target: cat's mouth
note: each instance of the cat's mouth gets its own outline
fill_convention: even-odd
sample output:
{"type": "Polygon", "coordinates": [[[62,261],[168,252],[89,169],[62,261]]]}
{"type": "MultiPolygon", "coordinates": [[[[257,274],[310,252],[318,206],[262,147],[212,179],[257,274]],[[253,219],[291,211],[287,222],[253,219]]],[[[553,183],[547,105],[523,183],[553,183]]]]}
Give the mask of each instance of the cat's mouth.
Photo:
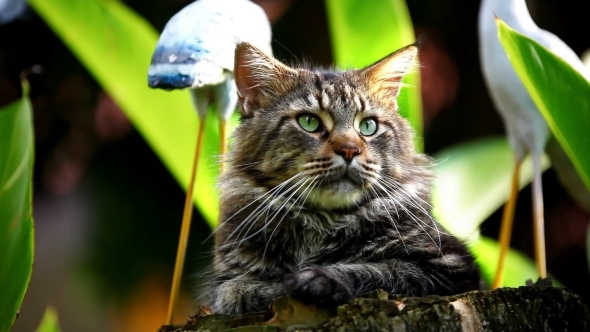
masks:
{"type": "Polygon", "coordinates": [[[311,185],[309,195],[305,195],[309,204],[325,209],[334,209],[347,208],[356,205],[363,197],[367,184],[371,181],[364,177],[361,169],[361,165],[354,163],[347,164],[343,163],[339,164],[336,161],[336,165],[332,164],[330,168],[323,170],[318,178],[314,182],[317,184],[311,185]]]}
{"type": "Polygon", "coordinates": [[[346,173],[338,175],[333,174],[321,181],[321,185],[312,189],[312,193],[309,197],[309,203],[326,210],[346,208],[356,205],[363,197],[363,191],[362,184],[354,177],[346,173]]]}
{"type": "Polygon", "coordinates": [[[365,181],[358,170],[354,166],[346,165],[342,165],[333,167],[327,171],[327,173],[323,176],[322,181],[327,185],[332,185],[341,182],[345,183],[349,183],[353,185],[362,186],[364,185],[365,181]]]}

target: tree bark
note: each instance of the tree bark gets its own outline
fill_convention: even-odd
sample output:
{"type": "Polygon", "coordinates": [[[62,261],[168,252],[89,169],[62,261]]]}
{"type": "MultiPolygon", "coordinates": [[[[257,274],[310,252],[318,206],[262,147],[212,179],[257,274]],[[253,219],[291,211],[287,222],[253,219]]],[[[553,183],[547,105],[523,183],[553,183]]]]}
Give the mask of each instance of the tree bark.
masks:
{"type": "Polygon", "coordinates": [[[307,306],[287,297],[275,299],[270,312],[237,317],[215,314],[202,310],[183,326],[163,326],[158,332],[185,331],[238,332],[295,331],[336,331],[340,332],[361,331],[491,331],[590,331],[590,312],[587,306],[579,296],[563,288],[549,287],[539,282],[535,285],[516,288],[503,288],[492,291],[477,291],[451,296],[408,297],[399,295],[389,295],[381,290],[356,299],[351,303],[330,309],[321,309],[314,306],[307,306]]]}

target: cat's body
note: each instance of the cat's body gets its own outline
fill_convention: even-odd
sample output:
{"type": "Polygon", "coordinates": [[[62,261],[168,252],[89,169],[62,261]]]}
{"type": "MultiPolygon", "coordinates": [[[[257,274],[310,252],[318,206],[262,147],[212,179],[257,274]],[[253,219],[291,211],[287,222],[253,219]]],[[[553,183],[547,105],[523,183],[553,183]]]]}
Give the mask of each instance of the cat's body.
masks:
{"type": "Polygon", "coordinates": [[[430,215],[429,199],[431,172],[428,158],[414,152],[411,127],[397,112],[397,98],[401,79],[410,67],[416,53],[413,45],[401,50],[369,68],[357,71],[339,72],[290,68],[266,56],[248,44],[239,44],[236,51],[236,80],[240,96],[241,123],[234,133],[234,142],[227,171],[220,178],[221,207],[220,226],[216,233],[215,276],[211,282],[210,305],[215,312],[238,314],[266,310],[274,297],[289,294],[306,303],[329,305],[344,303],[361,294],[380,288],[392,293],[416,295],[457,293],[478,288],[480,275],[473,258],[461,242],[445,232],[430,215]]]}

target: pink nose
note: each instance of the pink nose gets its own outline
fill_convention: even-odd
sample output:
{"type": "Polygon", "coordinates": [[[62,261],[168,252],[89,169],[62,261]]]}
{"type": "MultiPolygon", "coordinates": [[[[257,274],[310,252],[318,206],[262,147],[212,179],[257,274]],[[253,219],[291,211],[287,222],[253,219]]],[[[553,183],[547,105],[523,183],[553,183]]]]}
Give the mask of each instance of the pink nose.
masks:
{"type": "Polygon", "coordinates": [[[353,157],[358,155],[362,152],[357,147],[351,146],[343,146],[345,147],[341,147],[335,152],[340,155],[347,161],[352,161],[353,157]]]}

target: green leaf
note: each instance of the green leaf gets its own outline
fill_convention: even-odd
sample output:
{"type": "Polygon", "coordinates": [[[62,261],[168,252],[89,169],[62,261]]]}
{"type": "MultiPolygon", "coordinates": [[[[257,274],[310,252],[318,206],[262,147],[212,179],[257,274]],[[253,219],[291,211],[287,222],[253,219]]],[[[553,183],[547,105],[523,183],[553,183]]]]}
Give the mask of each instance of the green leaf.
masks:
{"type": "Polygon", "coordinates": [[[10,330],[24,297],[31,274],[33,261],[33,223],[31,202],[32,198],[32,184],[31,180],[34,154],[33,147],[33,137],[31,105],[26,93],[28,89],[24,86],[25,96],[21,99],[16,101],[0,109],[0,256],[0,331],[10,330]]]}
{"type": "Polygon", "coordinates": [[[53,307],[47,307],[43,317],[40,324],[36,330],[36,332],[61,332],[59,325],[58,317],[57,313],[53,307]]]}
{"type": "MultiPolygon", "coordinates": [[[[414,43],[415,39],[412,23],[405,0],[373,0],[369,1],[347,0],[325,0],[330,28],[332,45],[336,66],[343,68],[361,68],[373,63],[402,47],[414,43]]],[[[422,134],[422,112],[419,70],[406,76],[404,82],[408,87],[403,88],[399,97],[400,113],[406,117],[416,132],[415,144],[418,151],[423,151],[422,134]]]]}
{"type": "MultiPolygon", "coordinates": [[[[81,61],[101,85],[115,100],[180,184],[186,189],[189,179],[197,133],[198,121],[196,114],[191,105],[189,94],[185,91],[168,91],[149,89],[147,83],[147,70],[159,35],[145,20],[119,1],[113,0],[29,0],[29,4],[48,24],[81,61]]],[[[218,213],[218,200],[214,185],[218,173],[217,156],[219,149],[219,136],[216,116],[210,116],[206,124],[202,154],[199,165],[195,190],[195,201],[198,209],[211,226],[216,225],[218,213]]],[[[236,126],[236,118],[232,119],[229,130],[236,126]]]]}
{"type": "Polygon", "coordinates": [[[568,63],[535,41],[515,31],[502,21],[497,19],[499,38],[516,72],[545,119],[554,135],[568,155],[586,186],[590,191],[590,154],[588,150],[590,143],[590,82],[568,63]]]}
{"type": "MultiPolygon", "coordinates": [[[[536,281],[538,277],[538,273],[534,263],[529,257],[514,249],[510,249],[506,257],[505,266],[505,273],[503,287],[516,287],[525,285],[527,278],[536,281]]],[[[471,251],[475,254],[477,261],[481,268],[483,278],[488,285],[491,285],[496,270],[499,254],[499,243],[493,240],[485,237],[481,237],[471,244],[471,251]]],[[[553,285],[559,288],[563,286],[559,281],[552,277],[553,285]]]]}
{"type": "MultiPolygon", "coordinates": [[[[440,221],[449,232],[462,237],[477,238],[480,224],[495,211],[503,205],[508,199],[514,164],[513,153],[508,143],[504,137],[492,137],[453,146],[437,153],[434,157],[437,164],[436,169],[437,176],[434,183],[432,194],[433,212],[436,219],[440,221]]],[[[520,189],[532,181],[533,172],[531,160],[528,156],[521,165],[520,182],[520,189]]],[[[542,169],[546,170],[549,166],[549,159],[543,154],[542,161],[542,169]]]]}

